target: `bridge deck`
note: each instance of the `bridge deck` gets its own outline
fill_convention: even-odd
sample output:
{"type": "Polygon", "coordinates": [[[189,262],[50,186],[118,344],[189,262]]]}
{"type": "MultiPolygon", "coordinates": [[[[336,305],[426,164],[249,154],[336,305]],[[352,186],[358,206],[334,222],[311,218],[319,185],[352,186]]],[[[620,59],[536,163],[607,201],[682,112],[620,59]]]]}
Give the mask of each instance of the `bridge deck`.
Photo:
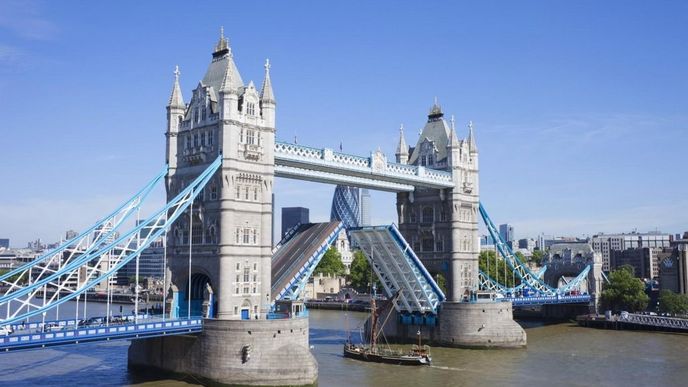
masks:
{"type": "Polygon", "coordinates": [[[147,319],[142,321],[129,323],[79,327],[72,321],[66,321],[54,322],[53,331],[29,333],[36,322],[26,326],[25,333],[18,331],[7,336],[0,336],[0,351],[12,351],[91,342],[144,338],[173,335],[197,333],[202,331],[202,317],[193,317],[189,319],[161,320],[161,318],[147,319]]]}
{"type": "Polygon", "coordinates": [[[553,304],[586,304],[590,303],[592,299],[590,295],[585,294],[583,295],[575,295],[543,296],[510,297],[502,298],[506,301],[511,301],[514,307],[525,306],[535,306],[553,304]]]}
{"type": "Polygon", "coordinates": [[[321,223],[314,223],[300,225],[290,238],[282,243],[280,248],[274,254],[272,260],[272,296],[273,300],[281,299],[287,297],[292,298],[298,296],[300,290],[308,279],[324,254],[331,244],[337,237],[342,227],[341,221],[321,223]]]}

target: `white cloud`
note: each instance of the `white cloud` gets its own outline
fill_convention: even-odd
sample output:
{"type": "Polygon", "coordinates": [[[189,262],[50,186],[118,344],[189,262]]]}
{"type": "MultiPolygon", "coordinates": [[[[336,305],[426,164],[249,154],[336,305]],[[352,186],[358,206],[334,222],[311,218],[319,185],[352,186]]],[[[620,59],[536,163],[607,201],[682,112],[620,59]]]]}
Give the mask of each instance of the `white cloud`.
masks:
{"type": "Polygon", "coordinates": [[[34,40],[50,40],[54,38],[58,31],[57,26],[52,22],[43,16],[42,5],[40,2],[27,0],[23,1],[19,0],[5,0],[0,3],[0,28],[8,30],[25,39],[34,40]]]}

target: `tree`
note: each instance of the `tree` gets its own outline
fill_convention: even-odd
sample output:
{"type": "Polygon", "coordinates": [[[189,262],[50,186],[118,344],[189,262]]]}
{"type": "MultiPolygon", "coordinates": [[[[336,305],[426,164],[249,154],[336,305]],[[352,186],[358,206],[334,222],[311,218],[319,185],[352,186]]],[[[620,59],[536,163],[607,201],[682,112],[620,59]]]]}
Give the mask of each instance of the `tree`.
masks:
{"type": "Polygon", "coordinates": [[[351,286],[359,292],[369,292],[374,277],[377,282],[380,290],[380,284],[372,270],[365,255],[362,251],[358,250],[353,253],[354,257],[350,269],[348,280],[351,286]]]}
{"type": "Polygon", "coordinates": [[[688,296],[682,294],[678,294],[674,293],[670,290],[661,290],[658,301],[659,303],[659,312],[664,313],[668,313],[673,315],[680,314],[685,314],[688,310],[688,296]]]}
{"type": "Polygon", "coordinates": [[[314,274],[321,274],[330,275],[335,277],[344,274],[345,270],[345,266],[343,264],[341,259],[341,255],[334,247],[330,247],[326,252],[319,263],[314,272],[314,274]]]}
{"type": "MultiPolygon", "coordinates": [[[[8,283],[14,283],[21,275],[21,273],[19,273],[6,278],[4,281],[8,283]]],[[[10,269],[0,269],[0,276],[4,275],[10,271],[10,269]]],[[[18,283],[18,284],[22,284],[26,282],[26,279],[22,277],[22,278],[18,283]]]]}
{"type": "Polygon", "coordinates": [[[446,279],[444,275],[440,273],[437,273],[435,276],[435,280],[438,286],[446,296],[447,291],[446,284],[446,279]]]}
{"type": "Polygon", "coordinates": [[[533,261],[536,265],[541,266],[543,258],[544,258],[545,254],[545,252],[541,250],[537,249],[539,250],[534,250],[531,257],[531,261],[533,261]]]}
{"type": "Polygon", "coordinates": [[[649,298],[645,292],[645,286],[641,279],[634,277],[634,270],[632,266],[625,265],[610,273],[609,278],[609,283],[604,286],[600,299],[602,306],[605,310],[611,310],[615,312],[622,311],[628,311],[632,312],[644,310],[648,306],[649,298]]]}
{"type": "Polygon", "coordinates": [[[495,250],[486,250],[480,252],[479,259],[479,269],[498,282],[508,287],[512,287],[520,283],[519,278],[515,277],[511,270],[503,259],[498,259],[495,250]]]}

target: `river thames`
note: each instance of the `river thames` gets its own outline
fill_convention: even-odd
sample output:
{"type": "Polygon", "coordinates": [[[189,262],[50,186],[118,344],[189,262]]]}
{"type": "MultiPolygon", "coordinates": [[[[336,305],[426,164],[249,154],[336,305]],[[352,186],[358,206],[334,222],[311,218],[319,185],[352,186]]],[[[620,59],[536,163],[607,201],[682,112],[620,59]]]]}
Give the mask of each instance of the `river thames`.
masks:
{"type": "MultiPolygon", "coordinates": [[[[319,365],[319,386],[462,386],[491,385],[542,386],[550,385],[565,386],[683,386],[688,378],[688,335],[659,333],[599,330],[579,327],[569,323],[550,325],[531,323],[525,324],[528,337],[528,348],[515,350],[477,350],[432,348],[433,365],[429,367],[410,367],[360,362],[342,357],[342,346],[347,336],[347,327],[354,328],[360,325],[367,315],[353,312],[310,310],[310,342],[319,365]]],[[[181,380],[166,379],[158,374],[134,375],[127,370],[127,358],[128,340],[67,346],[59,348],[0,354],[0,386],[58,386],[90,385],[116,386],[127,385],[154,386],[185,386],[198,384],[191,376],[181,380]]],[[[105,307],[94,304],[94,311],[105,307]]]]}

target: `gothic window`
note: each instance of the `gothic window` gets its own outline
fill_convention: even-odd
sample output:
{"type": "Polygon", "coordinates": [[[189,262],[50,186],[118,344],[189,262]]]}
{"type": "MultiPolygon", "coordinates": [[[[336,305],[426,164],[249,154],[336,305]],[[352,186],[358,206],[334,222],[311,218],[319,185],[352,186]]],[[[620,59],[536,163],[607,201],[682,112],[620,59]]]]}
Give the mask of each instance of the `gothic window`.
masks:
{"type": "Polygon", "coordinates": [[[255,274],[253,274],[253,282],[256,282],[257,280],[257,275],[255,274]]]}
{"type": "Polygon", "coordinates": [[[190,149],[191,147],[191,136],[189,135],[190,136],[186,136],[186,149],[190,149]]]}
{"type": "Polygon", "coordinates": [[[440,236],[435,242],[435,251],[440,252],[444,251],[443,239],[440,236]]]}
{"type": "Polygon", "coordinates": [[[203,107],[202,110],[202,120],[206,120],[207,115],[207,111],[206,107],[203,107]]]}
{"type": "Polygon", "coordinates": [[[193,137],[194,139],[194,147],[198,147],[199,145],[199,137],[198,133],[194,133],[193,137]]]}
{"type": "Polygon", "coordinates": [[[446,210],[444,206],[442,206],[440,210],[440,221],[446,221],[447,219],[447,214],[446,210]]]}
{"type": "Polygon", "coordinates": [[[236,282],[240,282],[240,276],[238,273],[236,276],[236,282]]]}
{"type": "Polygon", "coordinates": [[[194,110],[194,120],[196,123],[200,122],[200,117],[198,108],[197,106],[194,110]]]}
{"type": "Polygon", "coordinates": [[[213,183],[210,188],[210,200],[217,200],[218,192],[218,188],[216,184],[214,183],[213,183]]]}
{"type": "Polygon", "coordinates": [[[243,243],[245,244],[249,244],[250,242],[250,230],[249,228],[245,228],[243,231],[243,243]]]}
{"type": "Polygon", "coordinates": [[[410,209],[409,212],[409,217],[410,223],[415,223],[416,221],[416,215],[414,210],[412,209],[410,209]]]}
{"type": "Polygon", "coordinates": [[[237,263],[236,266],[236,270],[239,271],[240,269],[240,263],[237,263]]]}
{"type": "Polygon", "coordinates": [[[213,145],[214,139],[214,133],[215,132],[212,131],[208,132],[208,145],[211,146],[213,145]]]}
{"type": "Polygon", "coordinates": [[[258,201],[258,188],[256,188],[258,187],[254,188],[254,201],[258,201]]]}
{"type": "MultiPolygon", "coordinates": [[[[241,229],[237,228],[235,234],[235,239],[237,244],[240,243],[240,230],[241,229]]],[[[237,270],[239,270],[238,263],[237,265],[237,270]]]]}
{"type": "Polygon", "coordinates": [[[245,268],[244,269],[244,273],[243,278],[244,282],[249,282],[250,278],[249,268],[247,267],[245,268]]]}
{"type": "Polygon", "coordinates": [[[255,131],[251,130],[247,130],[246,135],[246,143],[250,145],[254,145],[256,142],[255,135],[255,131]]]}
{"type": "Polygon", "coordinates": [[[254,245],[257,244],[257,234],[255,229],[253,230],[252,231],[252,242],[254,245]]]}
{"type": "Polygon", "coordinates": [[[253,270],[256,271],[257,269],[257,263],[254,263],[253,266],[253,270]]]}
{"type": "Polygon", "coordinates": [[[255,104],[251,102],[247,102],[247,114],[250,115],[255,115],[255,104]]]}
{"type": "Polygon", "coordinates": [[[189,243],[189,232],[186,226],[182,233],[182,244],[186,245],[187,244],[189,243]]]}
{"type": "Polygon", "coordinates": [[[196,218],[193,222],[192,231],[192,243],[195,244],[199,244],[203,243],[203,227],[201,222],[200,219],[196,218]]]}
{"type": "Polygon", "coordinates": [[[429,206],[422,208],[422,218],[421,222],[424,223],[432,223],[434,220],[434,212],[433,207],[429,206]]]}
{"type": "Polygon", "coordinates": [[[427,158],[427,165],[430,166],[433,164],[433,155],[428,155],[427,158]]]}
{"type": "Polygon", "coordinates": [[[235,197],[236,199],[240,199],[240,186],[237,185],[235,191],[235,197]]]}
{"type": "Polygon", "coordinates": [[[247,187],[249,186],[245,187],[245,193],[244,198],[245,200],[249,200],[249,187],[247,187]]]}
{"type": "Polygon", "coordinates": [[[240,131],[240,142],[242,142],[243,144],[244,140],[244,132],[243,127],[240,131]]]}
{"type": "Polygon", "coordinates": [[[207,142],[207,132],[204,132],[202,136],[201,137],[201,146],[205,146],[207,142]]]}
{"type": "Polygon", "coordinates": [[[244,285],[243,292],[245,294],[249,294],[249,287],[247,284],[245,287],[244,285]]]}
{"type": "Polygon", "coordinates": [[[206,232],[205,238],[206,244],[212,244],[216,243],[216,234],[215,227],[211,225],[208,229],[207,234],[206,232]]]}
{"type": "Polygon", "coordinates": [[[433,251],[434,246],[433,245],[433,240],[431,237],[427,237],[422,239],[422,251],[427,252],[425,251],[429,252],[433,251]]]}
{"type": "Polygon", "coordinates": [[[421,165],[422,166],[426,166],[426,157],[427,156],[423,155],[420,157],[421,165]]]}

